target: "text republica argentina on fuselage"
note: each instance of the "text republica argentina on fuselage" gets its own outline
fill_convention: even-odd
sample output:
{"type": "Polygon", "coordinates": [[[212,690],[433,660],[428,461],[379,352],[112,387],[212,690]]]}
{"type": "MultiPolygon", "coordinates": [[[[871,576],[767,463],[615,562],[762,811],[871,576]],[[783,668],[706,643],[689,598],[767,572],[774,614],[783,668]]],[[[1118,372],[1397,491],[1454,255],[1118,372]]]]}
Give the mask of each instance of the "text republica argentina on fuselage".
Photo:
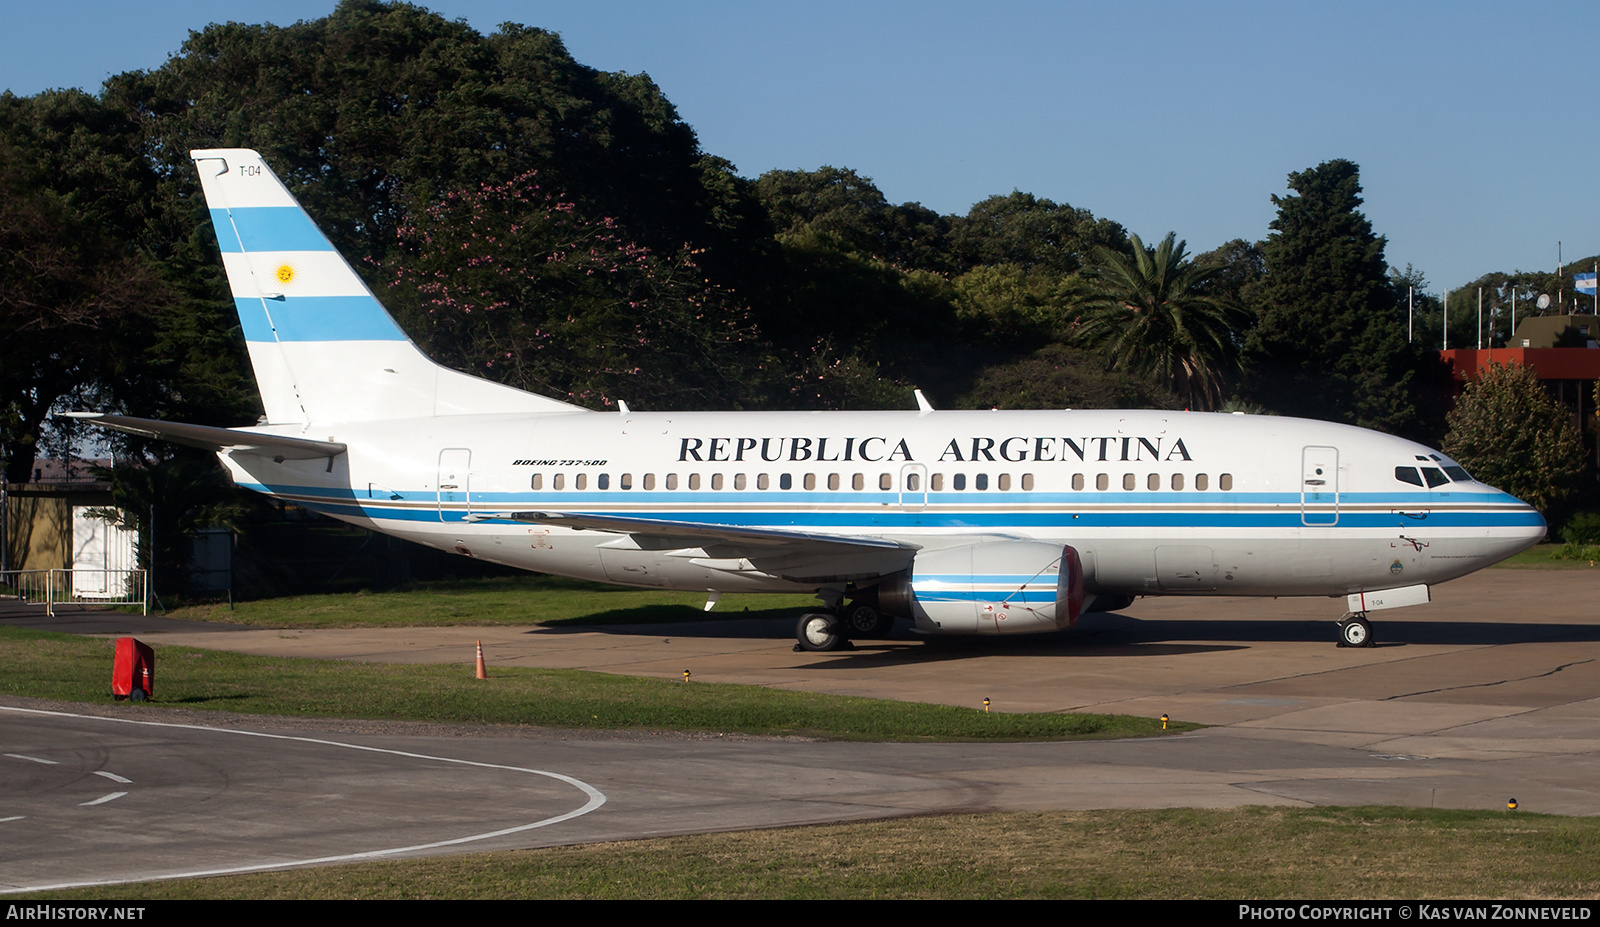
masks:
{"type": "Polygon", "coordinates": [[[741,462],[758,460],[768,462],[876,462],[933,460],[937,462],[1026,462],[1075,461],[1084,462],[1193,460],[1182,438],[1121,436],[1073,437],[1032,436],[949,438],[936,457],[914,453],[910,439],[879,436],[779,437],[681,437],[678,460],[682,462],[741,462]]]}

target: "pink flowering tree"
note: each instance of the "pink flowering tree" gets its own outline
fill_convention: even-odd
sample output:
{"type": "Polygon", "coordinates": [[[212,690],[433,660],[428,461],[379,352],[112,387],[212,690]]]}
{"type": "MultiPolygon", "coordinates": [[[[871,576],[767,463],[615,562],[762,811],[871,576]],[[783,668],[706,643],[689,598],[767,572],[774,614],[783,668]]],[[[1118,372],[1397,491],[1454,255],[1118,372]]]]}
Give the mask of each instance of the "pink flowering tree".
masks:
{"type": "Polygon", "coordinates": [[[663,256],[634,243],[614,218],[588,216],[581,206],[543,188],[532,171],[503,183],[449,193],[416,211],[398,229],[401,259],[384,265],[389,291],[385,295],[409,333],[439,362],[521,388],[604,408],[620,398],[644,409],[727,408],[750,396],[749,381],[764,365],[748,309],[731,292],[707,280],[689,247],[663,256]]]}

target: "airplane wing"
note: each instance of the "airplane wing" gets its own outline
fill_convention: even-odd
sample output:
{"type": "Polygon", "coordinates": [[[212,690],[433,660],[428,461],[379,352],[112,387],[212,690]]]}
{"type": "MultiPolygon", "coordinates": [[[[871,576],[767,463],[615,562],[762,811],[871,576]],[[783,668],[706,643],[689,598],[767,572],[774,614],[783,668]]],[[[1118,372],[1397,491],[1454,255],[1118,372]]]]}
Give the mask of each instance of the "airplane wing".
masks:
{"type": "Polygon", "coordinates": [[[334,457],[345,452],[347,444],[210,426],[172,422],[93,412],[69,412],[65,416],[117,431],[217,452],[230,451],[255,454],[282,459],[313,459],[334,457]]]}
{"type": "Polygon", "coordinates": [[[600,547],[615,550],[655,551],[667,557],[686,559],[697,565],[730,573],[760,572],[799,581],[832,581],[870,578],[905,569],[920,545],[880,537],[831,535],[779,528],[766,528],[582,513],[524,511],[475,513],[466,517],[473,521],[500,520],[535,523],[627,535],[600,547]]]}
{"type": "Polygon", "coordinates": [[[528,521],[576,529],[628,534],[650,538],[694,540],[698,543],[710,541],[757,547],[785,547],[801,542],[857,548],[917,550],[921,545],[877,537],[830,535],[780,529],[593,514],[529,511],[501,513],[477,513],[466,517],[471,521],[494,520],[528,521]]]}

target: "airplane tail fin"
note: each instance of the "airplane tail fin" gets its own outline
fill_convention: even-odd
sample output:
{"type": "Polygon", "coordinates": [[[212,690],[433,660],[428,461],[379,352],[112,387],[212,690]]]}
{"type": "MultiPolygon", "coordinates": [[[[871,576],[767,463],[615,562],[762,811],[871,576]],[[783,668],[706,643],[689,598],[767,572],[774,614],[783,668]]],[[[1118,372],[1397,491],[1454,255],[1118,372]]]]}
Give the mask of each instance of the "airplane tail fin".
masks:
{"type": "Polygon", "coordinates": [[[580,411],[578,407],[435,365],[417,348],[253,149],[191,150],[196,163],[269,423],[329,423],[477,413],[580,411]]]}

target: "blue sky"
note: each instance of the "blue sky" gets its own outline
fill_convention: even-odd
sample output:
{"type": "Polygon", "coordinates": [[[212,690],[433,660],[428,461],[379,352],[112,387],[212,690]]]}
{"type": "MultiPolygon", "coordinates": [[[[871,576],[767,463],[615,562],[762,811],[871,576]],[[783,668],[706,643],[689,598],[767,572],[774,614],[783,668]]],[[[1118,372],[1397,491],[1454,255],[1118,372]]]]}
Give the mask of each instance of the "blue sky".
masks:
{"type": "MultiPolygon", "coordinates": [[[[731,160],[746,177],[774,168],[850,167],[873,179],[889,198],[960,214],[981,198],[1018,189],[1092,210],[1153,241],[1173,230],[1198,253],[1234,238],[1264,238],[1288,174],[1339,157],[1361,165],[1368,217],[1387,239],[1390,264],[1421,268],[1433,286],[1458,286],[1490,270],[1555,269],[1558,240],[1567,258],[1600,252],[1600,215],[1593,180],[1597,133],[1594,97],[1600,52],[1592,3],[1375,2],[921,3],[881,2],[515,2],[440,0],[424,6],[488,32],[508,20],[558,31],[577,61],[605,70],[649,72],[697,132],[704,150],[731,160]]],[[[66,85],[95,90],[110,73],[159,66],[195,30],[217,17],[282,24],[327,14],[334,2],[116,4],[94,0],[61,5],[5,1],[0,40],[0,87],[23,95],[66,85]]]]}

